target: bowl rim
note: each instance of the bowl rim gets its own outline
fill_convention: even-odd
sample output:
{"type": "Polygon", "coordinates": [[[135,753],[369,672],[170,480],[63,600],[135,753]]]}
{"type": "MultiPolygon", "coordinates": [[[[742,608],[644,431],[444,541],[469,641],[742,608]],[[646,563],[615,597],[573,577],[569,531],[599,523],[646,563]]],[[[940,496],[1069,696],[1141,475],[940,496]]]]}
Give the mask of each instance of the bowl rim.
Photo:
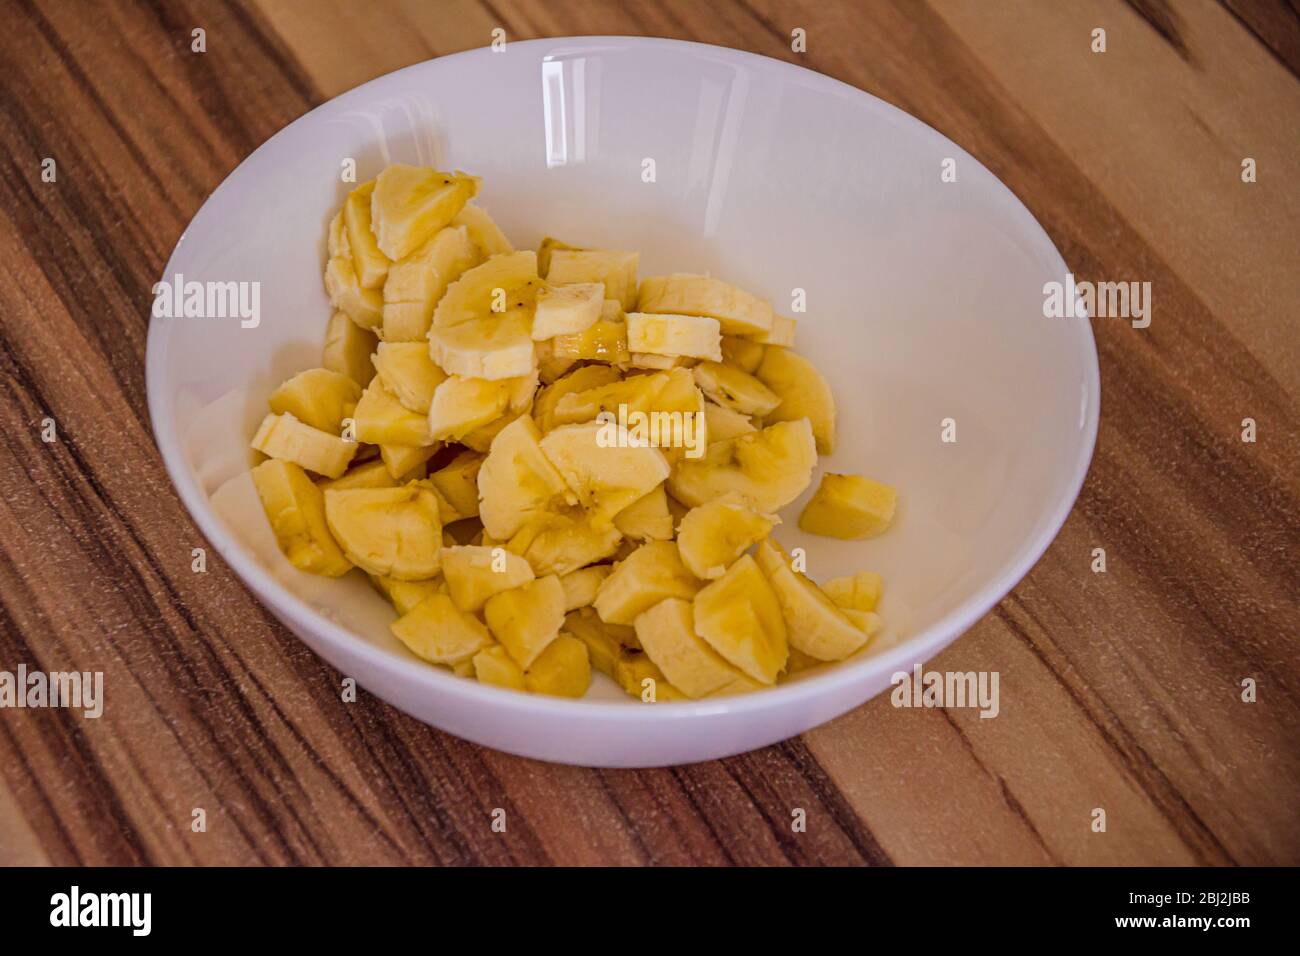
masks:
{"type": "MultiPolygon", "coordinates": [[[[253,595],[292,630],[306,631],[346,654],[357,656],[386,679],[411,682],[452,702],[482,703],[523,716],[612,720],[616,722],[681,721],[724,713],[737,716],[809,703],[870,681],[872,676],[910,671],[916,663],[928,661],[992,610],[1036,565],[1071,513],[1091,464],[1099,425],[1100,375],[1096,344],[1090,321],[1076,321],[1073,326],[1083,358],[1086,392],[1080,442],[1067,491],[1054,503],[1039,533],[1021,544],[1007,567],[963,604],[881,654],[844,662],[795,682],[752,693],[689,701],[672,701],[648,709],[628,701],[573,699],[526,693],[467,680],[412,656],[406,659],[369,642],[319,612],[260,567],[221,523],[186,466],[171,408],[163,403],[161,387],[173,323],[149,319],[145,363],[147,404],[153,432],[165,468],[181,500],[196,525],[253,595]]],[[[924,136],[935,137],[961,150],[1013,201],[1052,254],[1060,275],[1070,269],[1041,223],[1000,178],[948,137],[911,114],[861,89],[808,68],[766,55],[704,43],[660,37],[599,35],[509,41],[506,47],[592,48],[613,44],[676,49],[796,76],[815,90],[861,100],[864,105],[916,125],[924,136]]],[[[323,109],[338,107],[406,74],[462,58],[499,55],[486,46],[424,60],[382,75],[324,101],[277,131],[233,168],[195,212],[190,223],[199,218],[233,177],[278,139],[323,109]]],[[[188,223],[169,257],[163,275],[171,275],[189,229],[188,223]]],[[[367,688],[386,701],[382,686],[367,688]]]]}

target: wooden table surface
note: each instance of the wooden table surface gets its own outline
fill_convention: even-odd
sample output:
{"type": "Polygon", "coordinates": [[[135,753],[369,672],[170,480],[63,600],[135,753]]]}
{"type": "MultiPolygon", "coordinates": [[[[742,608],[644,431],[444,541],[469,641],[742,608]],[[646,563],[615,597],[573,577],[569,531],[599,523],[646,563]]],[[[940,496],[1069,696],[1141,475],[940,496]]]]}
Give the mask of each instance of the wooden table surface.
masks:
{"type": "Polygon", "coordinates": [[[0,710],[0,863],[738,863],[1259,864],[1300,862],[1300,476],[1300,159],[1300,21],[1295,6],[1242,0],[786,2],[760,0],[625,2],[259,0],[239,3],[0,0],[0,395],[0,669],[103,670],[111,704],[98,721],[64,710],[0,710]],[[339,676],[275,622],[218,560],[194,574],[189,550],[203,542],[172,490],[150,435],[142,373],[151,287],[191,215],[234,166],[271,134],[324,100],[391,69],[487,43],[497,26],[511,39],[579,34],[659,35],[716,43],[803,64],[895,103],[961,144],[1006,182],[1043,224],[1080,278],[1150,280],[1155,308],[1149,329],[1096,320],[1104,405],[1095,459],[1074,513],[1033,573],[931,667],[1001,671],[1003,711],[992,721],[969,709],[895,710],[884,696],[796,740],[719,762],[653,771],[600,771],[547,765],[480,748],[426,727],[371,697],[340,704],[339,676]],[[1107,52],[1090,51],[1093,28],[1107,30],[1107,52]],[[206,29],[206,53],[191,52],[192,28],[206,29]],[[492,809],[507,810],[507,833],[492,832],[492,809]],[[794,28],[807,31],[807,53],[791,52],[794,28]],[[43,158],[57,160],[57,182],[41,180],[43,158]],[[806,810],[807,832],[792,833],[793,809],[806,810]],[[1096,547],[1107,551],[1106,573],[1090,571],[1096,547]],[[1258,440],[1242,442],[1242,419],[1255,419],[1258,440]],[[191,832],[194,809],[206,810],[207,832],[191,832]],[[1257,182],[1242,182],[1244,158],[1256,160],[1257,182]],[[1092,832],[1093,808],[1106,810],[1106,832],[1092,832]],[[42,442],[43,419],[57,422],[57,441],[42,442]],[[1242,701],[1244,679],[1256,681],[1256,701],[1242,701]]]}

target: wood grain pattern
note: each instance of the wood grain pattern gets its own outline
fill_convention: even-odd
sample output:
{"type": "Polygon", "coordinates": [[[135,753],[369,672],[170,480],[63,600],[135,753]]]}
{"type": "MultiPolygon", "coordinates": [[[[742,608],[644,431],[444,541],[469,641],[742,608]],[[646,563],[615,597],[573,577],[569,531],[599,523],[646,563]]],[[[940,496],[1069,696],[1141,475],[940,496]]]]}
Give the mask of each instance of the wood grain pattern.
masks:
{"type": "Polygon", "coordinates": [[[1300,672],[1295,641],[1300,631],[1300,409],[1300,301],[1298,20],[1291,4],[1095,0],[1073,4],[954,2],[588,2],[265,0],[235,4],[2,0],[0,107],[0,668],[103,670],[114,705],[94,722],[62,710],[0,711],[0,863],[558,863],[563,864],[1300,863],[1300,672]],[[171,490],[148,431],[142,370],[150,287],[192,213],[242,156],[316,103],[394,68],[487,43],[498,25],[512,38],[597,33],[672,36],[746,49],[818,69],[899,105],[967,148],[1026,202],[1081,278],[1151,280],[1157,314],[1148,330],[1097,320],[1104,410],[1093,469],[1062,533],[1024,583],[933,666],[1002,672],[1003,714],[990,722],[967,710],[898,710],[881,698],[797,740],[720,762],[638,773],[555,767],[485,750],[425,727],[371,698],[341,706],[337,675],[270,618],[218,561],[194,575],[189,550],[203,542],[171,490]],[[1107,808],[1108,832],[1090,832],[1091,808],[1107,808]],[[1089,31],[1107,29],[1108,52],[1090,53],[1089,31]],[[1092,548],[1107,549],[1107,574],[1089,572],[1092,548]],[[190,53],[190,29],[207,30],[207,53],[190,53]],[[807,54],[790,52],[790,29],[807,30],[807,54]],[[1241,183],[1240,163],[1255,157],[1260,181],[1241,183]],[[1258,702],[1240,701],[1242,678],[1258,680],[1258,702]],[[58,160],[58,182],[41,182],[42,158],[58,160]],[[1239,441],[1245,416],[1258,421],[1259,441],[1239,441]],[[808,811],[807,833],[791,833],[792,808],[808,811]],[[190,832],[191,811],[206,809],[208,832],[190,832]],[[45,417],[58,422],[58,442],[40,440],[45,417]],[[507,810],[507,834],[489,828],[496,807],[507,810]]]}

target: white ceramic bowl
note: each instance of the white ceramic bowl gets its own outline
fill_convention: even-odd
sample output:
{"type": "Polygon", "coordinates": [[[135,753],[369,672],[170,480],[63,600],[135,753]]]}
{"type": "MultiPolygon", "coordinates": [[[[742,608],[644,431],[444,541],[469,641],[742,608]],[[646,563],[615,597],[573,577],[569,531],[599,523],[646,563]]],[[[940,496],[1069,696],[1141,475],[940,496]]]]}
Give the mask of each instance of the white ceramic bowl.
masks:
{"type": "Polygon", "coordinates": [[[155,436],[182,499],[213,546],[278,618],[347,677],[420,720],[484,745],[552,761],[599,766],[653,766],[713,759],[786,739],[853,708],[889,686],[891,675],[931,658],[995,605],[1039,558],[1066,518],[1086,472],[1095,438],[1100,397],[1095,347],[1087,319],[1044,319],[1043,284],[1063,279],[1067,267],[1040,226],[1008,190],[968,154],[927,126],[857,89],[783,62],[711,46],[655,39],[589,38],[521,42],[440,58],[382,77],[325,104],[278,133],[235,170],[198,212],[170,258],[167,278],[261,282],[261,325],[244,329],[238,319],[153,319],[148,340],[147,385],[155,436]],[[465,169],[485,178],[481,200],[519,247],[533,248],[545,232],[591,245],[641,250],[642,274],[705,270],[772,299],[779,312],[792,313],[792,289],[807,292],[797,344],[828,377],[839,403],[839,449],[820,467],[870,475],[900,487],[899,515],[887,535],[864,543],[804,536],[795,523],[803,499],[786,509],[782,543],[807,549],[810,575],[819,580],[865,568],[884,573],[886,631],[867,654],[762,693],[699,702],[642,704],[600,677],[585,700],[552,699],[486,687],[417,661],[388,633],[392,612],[359,574],[333,581],[296,572],[278,552],[251,488],[247,444],[275,384],[318,363],[328,305],[321,283],[326,225],[348,189],[339,172],[350,157],[362,182],[394,160],[465,169]],[[941,421],[955,419],[957,442],[941,441],[941,421]],[[943,160],[955,160],[956,182],[941,181],[943,160]],[[642,181],[651,158],[655,181],[642,181]]]}

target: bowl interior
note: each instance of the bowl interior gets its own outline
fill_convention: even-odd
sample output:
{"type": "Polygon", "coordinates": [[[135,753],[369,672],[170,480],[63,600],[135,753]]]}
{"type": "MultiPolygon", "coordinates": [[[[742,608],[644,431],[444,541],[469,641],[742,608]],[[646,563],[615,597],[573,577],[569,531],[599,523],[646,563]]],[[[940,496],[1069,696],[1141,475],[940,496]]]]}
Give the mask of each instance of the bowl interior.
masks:
{"type": "MultiPolygon", "coordinates": [[[[885,577],[884,632],[866,658],[926,633],[932,650],[956,635],[951,622],[1008,590],[1051,539],[1072,502],[1091,452],[1097,409],[1096,358],[1087,321],[1043,318],[1044,283],[1063,279],[1066,266],[1035,220],[991,174],[949,140],[890,106],[832,80],[776,61],[696,44],[618,39],[533,41],[439,59],[389,75],[330,102],[283,130],[232,173],[197,215],[171,257],[167,279],[260,282],[260,324],[247,329],[236,319],[154,319],[149,338],[149,402],[161,448],[188,504],[219,550],[249,555],[261,571],[257,589],[277,588],[392,656],[397,666],[425,669],[388,634],[392,612],[357,572],[341,582],[298,573],[278,554],[248,478],[249,439],[277,383],[318,363],[329,306],[321,284],[326,225],[351,186],[339,174],[350,160],[362,182],[395,160],[463,169],[485,178],[480,201],[519,248],[533,248],[545,233],[587,245],[640,250],[642,274],[707,271],[771,299],[777,310],[799,319],[797,346],[828,376],[839,405],[839,447],[818,469],[870,475],[900,488],[895,527],[878,540],[849,543],[802,534],[795,523],[803,500],[787,508],[781,543],[806,549],[809,573],[818,580],[860,569],[879,570],[885,577]],[[956,182],[944,181],[945,160],[953,160],[956,182]],[[943,440],[949,418],[957,440],[943,440]]],[[[590,696],[628,700],[600,681],[590,696]]]]}

